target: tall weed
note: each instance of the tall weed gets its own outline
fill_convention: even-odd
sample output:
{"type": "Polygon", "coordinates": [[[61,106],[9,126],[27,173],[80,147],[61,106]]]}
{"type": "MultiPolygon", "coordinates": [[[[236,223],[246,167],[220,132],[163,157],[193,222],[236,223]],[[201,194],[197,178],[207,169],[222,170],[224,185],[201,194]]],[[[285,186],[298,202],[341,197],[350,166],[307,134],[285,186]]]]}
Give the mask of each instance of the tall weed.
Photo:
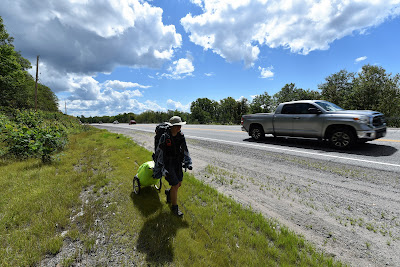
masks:
{"type": "Polygon", "coordinates": [[[36,158],[41,158],[43,162],[51,162],[51,155],[62,150],[68,142],[68,133],[76,133],[84,130],[77,119],[60,113],[54,113],[39,111],[35,112],[30,110],[21,111],[15,110],[10,118],[1,113],[0,118],[0,156],[19,159],[36,158]]]}

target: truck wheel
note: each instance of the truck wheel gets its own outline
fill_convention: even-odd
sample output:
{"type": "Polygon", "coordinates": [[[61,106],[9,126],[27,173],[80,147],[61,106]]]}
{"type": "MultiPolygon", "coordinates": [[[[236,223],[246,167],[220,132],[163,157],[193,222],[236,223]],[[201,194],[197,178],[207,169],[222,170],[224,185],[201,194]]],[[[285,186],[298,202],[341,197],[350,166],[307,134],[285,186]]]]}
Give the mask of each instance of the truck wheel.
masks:
{"type": "Polygon", "coordinates": [[[344,128],[336,128],[338,129],[333,129],[330,134],[329,141],[331,146],[338,149],[345,149],[349,148],[353,145],[355,141],[355,137],[353,133],[350,129],[344,128]]]}
{"type": "Polygon", "coordinates": [[[137,176],[135,176],[133,180],[133,190],[136,195],[138,195],[140,192],[140,182],[137,176]]]}
{"type": "Polygon", "coordinates": [[[252,127],[251,131],[251,135],[253,139],[257,141],[262,140],[265,136],[265,134],[263,128],[261,126],[255,125],[257,126],[252,127]]]}

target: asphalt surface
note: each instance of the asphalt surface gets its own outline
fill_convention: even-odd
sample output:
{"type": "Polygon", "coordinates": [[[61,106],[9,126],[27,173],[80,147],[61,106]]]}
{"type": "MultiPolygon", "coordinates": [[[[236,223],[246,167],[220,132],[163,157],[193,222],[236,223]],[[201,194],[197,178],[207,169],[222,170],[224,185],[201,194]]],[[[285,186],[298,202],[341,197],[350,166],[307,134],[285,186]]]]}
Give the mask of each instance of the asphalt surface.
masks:
{"type": "MultiPolygon", "coordinates": [[[[258,142],[253,141],[246,132],[241,131],[241,127],[237,125],[233,126],[217,125],[188,125],[183,126],[182,131],[187,138],[232,145],[235,146],[253,147],[257,149],[319,160],[346,164],[394,172],[400,174],[400,129],[396,128],[389,128],[387,134],[384,138],[379,139],[358,145],[349,150],[341,151],[330,148],[326,143],[322,143],[312,139],[290,138],[275,138],[267,134],[265,140],[258,142]]],[[[126,128],[148,132],[154,132],[156,124],[141,124],[131,125],[120,123],[122,124],[102,124],[108,127],[126,128]]]]}

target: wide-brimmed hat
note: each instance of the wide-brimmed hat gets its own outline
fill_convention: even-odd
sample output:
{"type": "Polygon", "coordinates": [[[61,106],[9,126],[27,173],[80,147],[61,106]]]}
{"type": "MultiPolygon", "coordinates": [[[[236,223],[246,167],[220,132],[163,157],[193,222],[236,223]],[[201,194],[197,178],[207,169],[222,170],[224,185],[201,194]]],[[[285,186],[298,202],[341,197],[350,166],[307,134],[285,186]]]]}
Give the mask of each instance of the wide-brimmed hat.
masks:
{"type": "Polygon", "coordinates": [[[181,118],[182,117],[176,116],[174,116],[170,118],[169,123],[170,126],[181,125],[185,125],[186,123],[187,122],[183,122],[181,118]]]}

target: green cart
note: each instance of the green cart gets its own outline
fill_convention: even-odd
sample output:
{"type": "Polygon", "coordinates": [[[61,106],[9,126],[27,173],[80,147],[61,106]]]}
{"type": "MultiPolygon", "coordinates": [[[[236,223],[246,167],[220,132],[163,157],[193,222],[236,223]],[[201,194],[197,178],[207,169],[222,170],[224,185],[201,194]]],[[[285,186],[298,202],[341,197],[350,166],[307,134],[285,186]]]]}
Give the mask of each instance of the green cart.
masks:
{"type": "Polygon", "coordinates": [[[162,182],[161,179],[157,179],[153,178],[154,161],[150,161],[143,163],[139,168],[137,174],[134,176],[133,181],[133,190],[135,194],[139,194],[141,190],[142,187],[150,186],[154,186],[158,191],[160,191],[162,186],[162,182]]]}

